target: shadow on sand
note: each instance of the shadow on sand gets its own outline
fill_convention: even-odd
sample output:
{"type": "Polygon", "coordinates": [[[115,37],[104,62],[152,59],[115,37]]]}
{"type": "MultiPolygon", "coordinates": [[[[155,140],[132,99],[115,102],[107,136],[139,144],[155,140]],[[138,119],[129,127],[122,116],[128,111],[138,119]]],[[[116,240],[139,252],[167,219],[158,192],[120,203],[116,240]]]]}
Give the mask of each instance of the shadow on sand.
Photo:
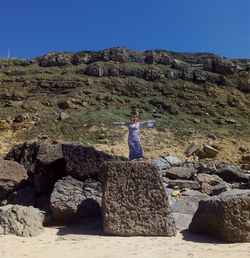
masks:
{"type": "Polygon", "coordinates": [[[63,226],[57,225],[58,229],[57,235],[61,236],[70,235],[68,234],[83,235],[95,235],[104,236],[104,233],[102,229],[102,224],[101,220],[97,219],[93,220],[92,219],[90,220],[86,220],[79,222],[76,224],[65,225],[63,226]]]}
{"type": "Polygon", "coordinates": [[[183,240],[195,242],[200,243],[220,244],[227,244],[227,242],[225,242],[215,237],[211,236],[207,234],[202,234],[192,233],[188,230],[184,230],[180,232],[182,234],[182,238],[183,240]]]}

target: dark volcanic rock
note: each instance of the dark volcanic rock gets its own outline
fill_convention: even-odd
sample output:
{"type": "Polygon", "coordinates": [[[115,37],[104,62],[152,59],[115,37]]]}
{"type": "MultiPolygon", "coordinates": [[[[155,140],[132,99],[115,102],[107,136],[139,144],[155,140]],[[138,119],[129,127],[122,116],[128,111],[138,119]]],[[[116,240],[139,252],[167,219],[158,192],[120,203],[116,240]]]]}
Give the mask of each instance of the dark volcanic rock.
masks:
{"type": "Polygon", "coordinates": [[[8,205],[6,206],[0,207],[0,235],[9,235],[9,234],[26,237],[35,236],[39,235],[43,232],[43,228],[42,224],[43,220],[43,215],[39,210],[32,207],[26,207],[18,205],[8,205]]]}
{"type": "Polygon", "coordinates": [[[0,159],[0,201],[4,200],[9,194],[20,186],[22,185],[27,178],[27,172],[23,166],[18,163],[13,161],[0,159]]]}
{"type": "Polygon", "coordinates": [[[168,169],[164,172],[164,176],[171,179],[190,179],[194,173],[195,174],[197,171],[195,169],[184,167],[173,167],[169,169],[168,169]]]}
{"type": "Polygon", "coordinates": [[[250,219],[250,194],[246,192],[247,193],[220,195],[205,199],[200,201],[198,209],[193,218],[189,228],[192,232],[199,233],[209,233],[217,237],[229,242],[250,242],[249,217],[250,219]]]}
{"type": "Polygon", "coordinates": [[[65,159],[66,163],[66,174],[70,175],[75,178],[81,180],[91,177],[97,177],[95,176],[101,177],[101,166],[104,161],[121,160],[128,160],[123,157],[114,156],[101,151],[96,150],[94,147],[77,143],[63,143],[62,146],[63,155],[65,159]]]}
{"type": "Polygon", "coordinates": [[[157,235],[172,236],[176,234],[175,224],[167,200],[167,196],[163,188],[163,184],[157,168],[150,164],[140,162],[136,163],[130,162],[107,162],[104,167],[103,203],[103,222],[104,232],[108,234],[127,236],[142,235],[157,235]]]}
{"type": "Polygon", "coordinates": [[[237,166],[229,164],[221,163],[216,172],[217,175],[227,182],[248,182],[249,178],[249,175],[248,175],[237,166]]]}
{"type": "Polygon", "coordinates": [[[50,203],[52,211],[53,216],[55,220],[63,222],[71,222],[87,217],[100,216],[101,212],[100,209],[102,197],[101,189],[101,185],[99,182],[89,179],[84,182],[79,181],[69,176],[64,178],[57,181],[55,185],[54,189],[51,195],[51,199],[50,203]]]}
{"type": "Polygon", "coordinates": [[[39,148],[35,162],[33,165],[33,172],[34,185],[38,192],[43,193],[47,193],[51,192],[56,181],[66,175],[65,172],[65,163],[62,151],[62,146],[59,144],[50,145],[45,143],[41,143],[39,148]]]}

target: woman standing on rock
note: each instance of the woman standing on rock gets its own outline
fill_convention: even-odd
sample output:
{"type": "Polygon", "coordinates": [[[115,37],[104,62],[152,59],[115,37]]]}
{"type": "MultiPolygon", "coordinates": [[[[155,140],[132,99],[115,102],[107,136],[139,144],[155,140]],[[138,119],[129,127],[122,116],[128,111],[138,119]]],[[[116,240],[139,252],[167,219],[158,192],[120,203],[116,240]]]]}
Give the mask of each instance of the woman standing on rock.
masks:
{"type": "Polygon", "coordinates": [[[139,159],[143,157],[143,150],[141,145],[139,131],[139,127],[143,125],[147,125],[149,127],[153,127],[154,120],[138,121],[137,117],[135,114],[131,114],[130,117],[130,122],[113,122],[113,125],[120,125],[125,126],[128,128],[129,132],[128,138],[129,154],[129,159],[132,160],[139,159]]]}

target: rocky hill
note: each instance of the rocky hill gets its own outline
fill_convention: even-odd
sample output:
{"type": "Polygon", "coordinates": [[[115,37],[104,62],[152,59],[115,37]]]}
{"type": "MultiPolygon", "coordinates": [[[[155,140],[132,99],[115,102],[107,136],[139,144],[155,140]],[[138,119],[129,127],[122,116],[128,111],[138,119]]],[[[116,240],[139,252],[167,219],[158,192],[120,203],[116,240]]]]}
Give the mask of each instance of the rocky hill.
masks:
{"type": "Polygon", "coordinates": [[[53,52],[37,58],[27,60],[9,59],[0,59],[0,130],[1,152],[7,151],[9,144],[31,139],[44,138],[51,140],[74,140],[96,144],[109,151],[123,154],[126,146],[126,129],[111,127],[111,121],[127,120],[131,109],[135,109],[139,112],[141,119],[154,117],[157,121],[155,128],[151,131],[144,129],[143,139],[146,153],[167,152],[172,151],[181,152],[188,142],[195,140],[212,143],[221,149],[222,159],[238,160],[241,154],[248,151],[250,130],[250,60],[219,57],[210,53],[180,53],[161,50],[135,51],[120,47],[96,51],[83,51],[75,53],[61,52],[53,52]]]}

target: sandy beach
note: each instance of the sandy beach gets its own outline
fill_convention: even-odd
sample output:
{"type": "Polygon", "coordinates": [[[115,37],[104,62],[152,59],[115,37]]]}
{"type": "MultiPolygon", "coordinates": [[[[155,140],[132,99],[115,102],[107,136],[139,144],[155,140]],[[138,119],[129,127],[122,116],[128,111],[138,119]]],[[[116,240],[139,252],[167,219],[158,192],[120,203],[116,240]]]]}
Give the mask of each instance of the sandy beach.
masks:
{"type": "Polygon", "coordinates": [[[205,258],[209,257],[218,258],[238,258],[236,257],[245,258],[250,257],[250,243],[238,243],[230,244],[221,242],[214,238],[204,235],[196,235],[186,232],[178,233],[176,237],[124,237],[104,236],[98,227],[92,226],[86,226],[80,224],[64,227],[51,227],[45,228],[45,232],[39,236],[31,238],[25,238],[13,236],[0,236],[0,257],[3,258],[48,258],[53,257],[67,258],[71,257],[78,258],[117,258],[115,257],[124,258],[134,257],[145,258],[182,258],[186,257],[193,258],[205,258]]]}

